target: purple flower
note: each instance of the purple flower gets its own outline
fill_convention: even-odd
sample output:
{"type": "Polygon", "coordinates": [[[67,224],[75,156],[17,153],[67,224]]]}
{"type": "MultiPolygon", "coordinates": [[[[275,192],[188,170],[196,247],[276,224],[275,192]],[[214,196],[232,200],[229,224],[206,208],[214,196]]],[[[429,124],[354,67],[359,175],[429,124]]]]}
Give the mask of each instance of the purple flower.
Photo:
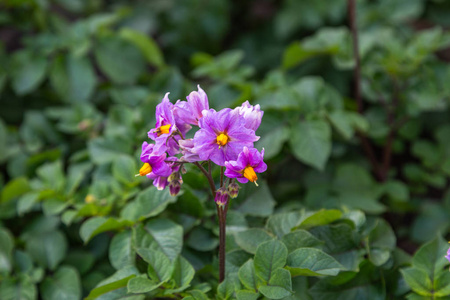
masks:
{"type": "Polygon", "coordinates": [[[203,117],[199,121],[200,130],[197,131],[194,137],[194,147],[191,152],[197,153],[201,160],[211,160],[218,165],[225,166],[225,161],[236,160],[239,154],[245,146],[249,147],[253,147],[253,143],[259,139],[253,130],[245,128],[245,118],[238,114],[233,114],[231,109],[225,108],[218,112],[212,109],[203,111],[203,117]]]}
{"type": "Polygon", "coordinates": [[[161,103],[157,105],[155,114],[156,118],[156,126],[148,132],[148,137],[155,141],[155,153],[161,154],[167,151],[171,156],[179,153],[178,141],[181,137],[175,133],[178,131],[184,136],[191,127],[180,119],[175,119],[173,111],[175,106],[170,101],[168,97],[169,93],[166,93],[161,103]]]}
{"type": "Polygon", "coordinates": [[[445,257],[450,263],[450,247],[447,252],[447,255],[445,257]]]}
{"type": "Polygon", "coordinates": [[[145,141],[142,146],[142,152],[140,158],[144,164],[139,171],[139,176],[146,176],[149,178],[154,179],[160,176],[169,176],[171,173],[171,169],[167,163],[165,162],[166,158],[166,154],[159,155],[154,152],[155,146],[154,144],[149,144],[145,141]]]}
{"type": "Polygon", "coordinates": [[[149,138],[155,141],[156,143],[154,151],[159,154],[166,152],[167,148],[167,141],[170,136],[177,130],[175,119],[173,113],[173,105],[170,101],[168,97],[169,93],[166,93],[161,103],[156,106],[156,114],[155,112],[156,119],[156,123],[155,128],[150,130],[148,133],[149,138]]]}
{"type": "Polygon", "coordinates": [[[248,102],[250,101],[245,101],[241,106],[234,109],[233,112],[242,116],[243,116],[246,122],[245,125],[246,128],[256,131],[260,125],[264,112],[260,110],[260,104],[253,106],[248,102]]]}
{"type": "Polygon", "coordinates": [[[168,161],[174,161],[172,162],[166,163],[168,170],[168,171],[161,175],[152,172],[147,175],[148,178],[153,179],[153,185],[159,190],[163,190],[167,187],[166,186],[170,184],[169,179],[170,175],[174,173],[174,172],[178,172],[180,165],[179,163],[175,163],[179,160],[175,157],[169,157],[165,160],[168,161]]]}
{"type": "Polygon", "coordinates": [[[201,89],[198,84],[198,91],[192,91],[187,97],[187,101],[178,101],[175,105],[174,113],[177,118],[184,121],[185,123],[194,125],[198,126],[198,120],[203,117],[202,112],[204,110],[208,110],[209,106],[208,99],[206,93],[201,89]]]}
{"type": "Polygon", "coordinates": [[[223,186],[216,191],[215,199],[214,200],[219,206],[223,206],[227,204],[229,195],[227,191],[223,186]]]}
{"type": "Polygon", "coordinates": [[[239,155],[236,161],[229,161],[225,162],[226,169],[224,175],[230,178],[236,178],[239,182],[243,183],[247,183],[249,181],[256,183],[257,177],[256,173],[261,173],[267,170],[267,165],[263,162],[264,153],[264,149],[259,153],[257,149],[244,147],[242,152],[239,155]]]}
{"type": "Polygon", "coordinates": [[[185,140],[181,140],[179,141],[179,145],[182,150],[183,151],[181,151],[183,155],[180,159],[182,161],[190,162],[194,162],[201,161],[201,160],[197,154],[193,152],[194,144],[194,143],[193,139],[187,139],[185,140]]]}

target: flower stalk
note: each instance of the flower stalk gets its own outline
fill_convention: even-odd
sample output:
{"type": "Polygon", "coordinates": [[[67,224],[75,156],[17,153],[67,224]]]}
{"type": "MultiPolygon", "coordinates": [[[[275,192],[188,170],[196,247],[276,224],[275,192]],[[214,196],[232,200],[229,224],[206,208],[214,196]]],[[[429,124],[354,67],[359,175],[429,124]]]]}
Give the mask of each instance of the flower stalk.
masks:
{"type": "Polygon", "coordinates": [[[191,92],[185,101],[178,100],[175,104],[171,103],[167,93],[160,103],[156,108],[156,125],[148,133],[148,137],[153,140],[154,144],[144,142],[142,146],[141,160],[144,164],[137,175],[153,179],[153,184],[160,190],[165,189],[168,185],[171,196],[176,196],[180,191],[183,182],[182,175],[186,173],[185,164],[190,163],[194,164],[207,179],[211,194],[216,206],[219,226],[219,282],[223,281],[225,276],[226,221],[229,199],[238,197],[239,187],[235,179],[242,184],[250,181],[256,184],[257,177],[256,173],[264,172],[267,167],[263,160],[264,150],[260,153],[252,144],[260,138],[255,133],[260,124],[263,113],[258,105],[253,106],[247,101],[240,106],[234,109],[227,108],[217,111],[210,109],[206,93],[198,85],[198,91],[191,92]],[[221,167],[218,189],[212,175],[212,162],[221,167]],[[186,138],[186,134],[191,130],[193,126],[199,127],[193,138],[186,138]],[[203,167],[206,162],[208,167],[203,167]]]}

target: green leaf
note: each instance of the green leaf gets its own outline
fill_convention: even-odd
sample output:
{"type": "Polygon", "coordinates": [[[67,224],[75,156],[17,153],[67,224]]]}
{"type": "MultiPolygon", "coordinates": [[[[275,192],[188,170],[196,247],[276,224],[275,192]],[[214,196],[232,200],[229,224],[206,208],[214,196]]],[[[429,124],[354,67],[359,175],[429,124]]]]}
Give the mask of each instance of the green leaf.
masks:
{"type": "Polygon", "coordinates": [[[90,251],[78,250],[71,250],[68,254],[63,263],[72,266],[77,269],[78,273],[83,277],[92,267],[93,266],[95,261],[95,257],[90,251]]]}
{"type": "Polygon", "coordinates": [[[265,231],[265,230],[257,228],[253,228],[244,231],[240,231],[235,233],[235,240],[238,245],[244,250],[252,254],[255,254],[258,246],[264,242],[268,241],[274,238],[265,231]]]}
{"type": "Polygon", "coordinates": [[[138,248],[137,252],[142,259],[148,263],[148,273],[150,278],[156,282],[164,282],[168,281],[171,277],[173,270],[174,265],[173,264],[166,255],[159,251],[156,251],[144,248],[138,248]]]}
{"type": "Polygon", "coordinates": [[[271,216],[269,218],[267,221],[266,227],[272,232],[279,238],[283,237],[286,234],[290,232],[300,222],[301,218],[301,212],[286,212],[284,213],[278,213],[271,216]]]}
{"type": "MultiPolygon", "coordinates": [[[[261,180],[258,187],[246,187],[249,191],[249,195],[241,205],[239,206],[238,211],[242,212],[242,213],[247,215],[264,217],[269,216],[273,213],[273,209],[276,203],[272,195],[266,182],[261,180]]],[[[241,191],[238,197],[241,197],[242,192],[241,191]]]]}
{"type": "Polygon", "coordinates": [[[338,224],[336,225],[331,225],[316,227],[311,230],[311,233],[319,239],[325,242],[323,249],[325,252],[332,256],[347,269],[357,272],[359,269],[359,265],[362,259],[362,254],[359,250],[359,236],[349,224],[338,224]]]}
{"type": "Polygon", "coordinates": [[[52,198],[48,199],[47,199],[42,202],[42,208],[44,215],[48,216],[51,215],[56,215],[61,213],[69,204],[69,203],[61,201],[60,199],[52,198]]]}
{"type": "Polygon", "coordinates": [[[44,183],[46,186],[54,191],[61,191],[62,193],[66,181],[62,163],[59,159],[57,161],[45,164],[39,167],[36,172],[39,177],[44,183]]]}
{"type": "Polygon", "coordinates": [[[85,300],[91,300],[96,299],[101,296],[108,293],[108,297],[105,299],[110,299],[116,297],[124,296],[128,290],[125,289],[129,280],[139,274],[136,268],[132,266],[128,266],[118,271],[108,278],[99,283],[96,288],[92,290],[85,300]]]}
{"type": "Polygon", "coordinates": [[[146,219],[157,215],[164,211],[168,204],[176,202],[177,197],[170,196],[169,190],[159,191],[155,187],[151,186],[139,193],[135,200],[127,204],[121,213],[121,217],[127,220],[133,221],[137,221],[146,219]]]}
{"type": "Polygon", "coordinates": [[[85,102],[91,98],[97,83],[97,78],[89,58],[85,57],[70,55],[65,56],[61,55],[56,57],[53,63],[50,74],[50,82],[53,88],[58,94],[62,98],[72,103],[85,102]]]}
{"type": "Polygon", "coordinates": [[[128,281],[127,286],[128,293],[146,293],[156,289],[161,285],[156,283],[148,279],[146,275],[136,277],[132,278],[128,281]]]}
{"type": "Polygon", "coordinates": [[[343,272],[334,277],[326,277],[321,279],[310,288],[311,299],[332,299],[337,300],[360,299],[381,300],[386,299],[386,291],[384,286],[379,277],[379,273],[380,269],[376,268],[367,261],[360,264],[360,271],[356,273],[343,272]]]}
{"type": "Polygon", "coordinates": [[[277,240],[273,240],[260,244],[258,247],[254,258],[255,274],[260,278],[266,283],[270,280],[271,277],[274,270],[281,268],[286,264],[286,260],[288,252],[287,248],[284,244],[277,240]]]}
{"type": "Polygon", "coordinates": [[[305,217],[301,222],[297,228],[309,228],[317,226],[326,225],[335,221],[341,218],[343,213],[339,210],[333,209],[328,210],[322,209],[305,217]]]}
{"type": "Polygon", "coordinates": [[[331,112],[328,116],[331,122],[331,123],[336,129],[344,138],[344,139],[348,140],[353,137],[354,131],[351,121],[346,112],[346,111],[339,110],[337,111],[331,112]]]}
{"type": "Polygon", "coordinates": [[[77,300],[81,298],[82,292],[80,278],[78,273],[75,268],[71,267],[63,266],[58,269],[52,277],[46,277],[42,284],[40,288],[41,294],[44,300],[58,300],[63,299],[72,300],[77,300]]]}
{"type": "Polygon", "coordinates": [[[290,271],[293,277],[301,275],[302,276],[321,276],[325,275],[330,276],[334,276],[338,274],[344,267],[332,257],[327,254],[319,249],[311,248],[299,248],[293,252],[288,256],[286,269],[290,271]]]}
{"type": "Polygon", "coordinates": [[[374,181],[369,172],[364,168],[362,166],[351,163],[346,163],[344,164],[340,164],[337,169],[332,184],[333,190],[337,192],[340,204],[341,205],[345,205],[354,209],[359,209],[371,213],[379,213],[384,211],[384,206],[378,202],[382,190],[379,187],[374,181]]]}
{"type": "Polygon", "coordinates": [[[11,68],[12,86],[15,92],[19,95],[24,95],[36,89],[43,80],[44,80],[47,68],[47,59],[40,55],[33,53],[28,50],[24,50],[18,51],[12,56],[12,62],[10,68],[11,68]]]}
{"type": "Polygon", "coordinates": [[[18,177],[8,182],[4,188],[2,189],[1,196],[1,202],[5,202],[9,201],[26,193],[30,190],[28,179],[24,177],[18,177]]]}
{"type": "Polygon", "coordinates": [[[0,282],[0,299],[5,300],[36,300],[38,295],[36,287],[29,279],[25,278],[19,280],[11,278],[6,278],[0,282]]]}
{"type": "Polygon", "coordinates": [[[120,182],[124,183],[125,184],[131,184],[129,183],[135,181],[135,176],[137,168],[138,169],[137,165],[135,161],[131,156],[122,154],[113,161],[112,168],[112,173],[115,178],[120,182]]]}
{"type": "Polygon", "coordinates": [[[90,140],[88,144],[88,148],[91,161],[97,164],[101,164],[113,162],[115,159],[123,153],[127,153],[131,152],[131,145],[128,139],[121,137],[101,137],[90,140]]]}
{"type": "Polygon", "coordinates": [[[404,183],[400,181],[393,180],[385,183],[384,188],[385,191],[389,198],[395,201],[404,202],[408,201],[409,197],[409,191],[408,186],[404,183]]]}
{"type": "Polygon", "coordinates": [[[412,289],[412,290],[421,295],[425,296],[429,296],[433,295],[433,287],[430,279],[426,271],[416,268],[407,268],[400,270],[404,278],[407,283],[412,289]]]}
{"type": "Polygon", "coordinates": [[[259,286],[259,292],[265,296],[270,299],[280,299],[284,298],[288,296],[292,293],[292,287],[291,276],[288,270],[282,269],[276,269],[273,274],[269,281],[268,285],[259,286]]]}
{"type": "Polygon", "coordinates": [[[190,298],[192,300],[209,300],[208,296],[206,294],[199,290],[193,290],[189,291],[189,294],[193,296],[189,296],[185,298],[182,299],[186,299],[190,298]]]}
{"type": "MultiPolygon", "coordinates": [[[[7,127],[4,121],[0,118],[0,162],[2,162],[8,157],[9,153],[9,148],[7,144],[8,138],[8,132],[7,127]]],[[[0,80],[0,95],[1,93],[1,79],[0,80]]]]}
{"type": "Polygon", "coordinates": [[[195,271],[191,264],[185,259],[181,256],[178,256],[176,260],[174,262],[174,267],[173,272],[171,277],[175,282],[176,286],[181,289],[185,289],[190,286],[190,282],[191,282],[195,274],[195,271]]]}
{"type": "Polygon", "coordinates": [[[253,291],[244,290],[240,290],[236,292],[236,296],[238,300],[257,300],[259,296],[259,293],[251,292],[253,291]]]}
{"type": "Polygon", "coordinates": [[[307,231],[300,229],[302,230],[297,230],[287,234],[283,236],[281,240],[286,246],[288,250],[288,254],[299,248],[310,247],[318,247],[323,246],[324,242],[318,239],[313,235],[307,231]]]}
{"type": "Polygon", "coordinates": [[[248,253],[242,250],[234,250],[226,253],[225,266],[226,276],[230,276],[235,274],[239,272],[239,270],[252,256],[248,253]]]}
{"type": "Polygon", "coordinates": [[[80,235],[85,244],[95,236],[103,232],[121,229],[125,227],[133,225],[133,223],[129,221],[125,220],[119,220],[112,217],[108,218],[102,217],[93,217],[86,221],[81,225],[80,231],[80,235]]]}
{"type": "MultiPolygon", "coordinates": [[[[204,196],[200,196],[195,193],[188,185],[183,185],[183,193],[178,195],[177,201],[175,205],[169,207],[177,212],[189,215],[198,218],[202,218],[205,212],[205,208],[203,202],[204,196]]],[[[185,178],[189,173],[183,176],[183,181],[185,178]]]]}
{"type": "Polygon", "coordinates": [[[14,242],[13,237],[9,231],[5,229],[0,227],[0,274],[5,272],[8,273],[12,270],[12,253],[14,246],[14,242]]]}
{"type": "Polygon", "coordinates": [[[94,52],[97,62],[101,70],[113,81],[118,84],[131,84],[135,82],[145,66],[143,57],[138,49],[125,40],[114,36],[100,38],[94,52]]]}
{"type": "Polygon", "coordinates": [[[254,145],[259,149],[264,148],[265,150],[264,159],[269,159],[277,155],[282,149],[284,143],[288,141],[289,137],[289,128],[285,126],[280,126],[263,135],[259,141],[254,145]]]}
{"type": "Polygon", "coordinates": [[[319,120],[303,121],[293,126],[291,132],[290,146],[295,157],[306,164],[320,170],[324,169],[327,161],[331,153],[331,131],[329,125],[325,121],[319,120]]]}
{"type": "Polygon", "coordinates": [[[257,292],[257,281],[258,281],[256,276],[255,273],[254,263],[252,259],[250,259],[244,264],[240,267],[238,274],[239,279],[246,288],[253,291],[257,292]]]}
{"type": "Polygon", "coordinates": [[[437,274],[437,275],[434,279],[433,285],[434,295],[438,297],[444,297],[450,295],[450,273],[448,270],[444,270],[437,274]]]}
{"type": "Polygon", "coordinates": [[[115,235],[111,241],[109,248],[109,259],[112,266],[117,270],[121,269],[126,266],[135,264],[135,258],[136,254],[132,244],[132,235],[131,231],[127,230],[115,235]]]}
{"type": "Polygon", "coordinates": [[[441,237],[437,236],[437,237],[420,247],[415,254],[412,260],[413,267],[424,270],[428,274],[429,278],[434,278],[444,267],[449,262],[444,258],[448,249],[448,245],[441,237]]]}
{"type": "Polygon", "coordinates": [[[218,299],[225,300],[232,299],[233,294],[235,290],[235,286],[234,284],[233,277],[226,277],[224,281],[220,283],[217,289],[217,293],[218,299]]]}
{"type": "Polygon", "coordinates": [[[325,28],[327,27],[319,29],[313,36],[306,37],[302,42],[296,42],[290,45],[285,52],[283,58],[283,68],[288,69],[296,66],[309,58],[320,55],[342,55],[347,51],[349,34],[347,29],[342,27],[336,28],[325,28]]]}
{"type": "Polygon", "coordinates": [[[396,245],[396,239],[394,231],[386,221],[382,219],[378,219],[376,226],[370,233],[368,237],[370,249],[369,254],[369,259],[374,265],[379,266],[387,262],[390,257],[390,253],[395,249],[396,245]]]}
{"type": "Polygon", "coordinates": [[[144,56],[149,63],[154,66],[160,68],[165,66],[164,59],[163,55],[156,42],[149,36],[128,28],[122,28],[119,33],[119,36],[128,41],[135,44],[135,46],[139,48],[144,56]]]}
{"type": "Polygon", "coordinates": [[[192,248],[198,251],[202,251],[204,252],[213,250],[218,246],[219,242],[219,240],[214,236],[212,232],[202,227],[196,227],[190,232],[189,237],[187,241],[187,245],[192,248]]]}
{"type": "Polygon", "coordinates": [[[181,253],[183,238],[183,228],[179,225],[167,219],[157,219],[149,221],[145,226],[139,226],[133,229],[133,237],[136,248],[147,248],[151,250],[157,250],[163,253],[172,261],[181,253]]]}
{"type": "Polygon", "coordinates": [[[65,235],[61,232],[57,230],[38,234],[34,234],[28,237],[26,241],[26,250],[40,266],[54,270],[64,258],[66,254],[68,245],[65,235]]]}

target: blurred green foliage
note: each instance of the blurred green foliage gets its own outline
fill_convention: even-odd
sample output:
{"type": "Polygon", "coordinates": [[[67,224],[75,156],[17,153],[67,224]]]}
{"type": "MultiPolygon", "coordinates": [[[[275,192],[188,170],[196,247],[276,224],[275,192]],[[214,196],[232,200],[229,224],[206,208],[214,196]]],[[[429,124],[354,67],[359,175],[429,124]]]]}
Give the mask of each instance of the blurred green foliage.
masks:
{"type": "Polygon", "coordinates": [[[358,113],[354,90],[352,37],[347,25],[347,2],[322,0],[244,1],[161,0],[143,1],[63,0],[2,0],[0,10],[0,299],[163,299],[449,299],[450,274],[444,256],[448,245],[443,240],[450,230],[450,84],[450,35],[444,28],[449,25],[450,4],[446,0],[357,0],[357,19],[361,59],[363,111],[358,113]],[[218,232],[214,203],[208,196],[208,184],[197,169],[188,167],[181,193],[177,198],[156,190],[146,178],[134,178],[138,171],[140,146],[155,123],[154,108],[167,91],[172,101],[183,98],[200,83],[215,110],[238,105],[248,99],[265,111],[256,146],[265,148],[268,169],[259,187],[245,185],[232,203],[227,222],[227,277],[219,286],[217,259],[218,232]]]}

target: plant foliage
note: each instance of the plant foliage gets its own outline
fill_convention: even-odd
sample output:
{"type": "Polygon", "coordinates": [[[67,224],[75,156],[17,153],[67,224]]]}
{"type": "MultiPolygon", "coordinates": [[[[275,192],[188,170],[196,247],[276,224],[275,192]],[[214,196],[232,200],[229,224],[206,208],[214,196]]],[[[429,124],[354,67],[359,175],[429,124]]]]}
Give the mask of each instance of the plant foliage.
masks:
{"type": "Polygon", "coordinates": [[[450,223],[450,66],[449,2],[435,0],[357,0],[356,12],[360,65],[355,60],[353,32],[349,29],[346,0],[268,1],[171,1],[3,0],[0,9],[0,299],[104,299],[334,299],[449,299],[450,275],[445,257],[450,223]],[[172,99],[184,99],[200,83],[214,108],[235,107],[247,100],[260,105],[265,114],[257,133],[261,138],[254,147],[264,148],[268,169],[258,187],[245,184],[230,205],[227,222],[226,279],[219,284],[217,254],[219,230],[215,216],[215,205],[203,174],[189,165],[179,196],[156,190],[148,179],[133,176],[139,171],[140,146],[155,123],[155,108],[167,90],[172,99]],[[355,77],[353,71],[359,65],[361,74],[355,77]],[[354,87],[361,86],[360,98],[354,87]]]}

